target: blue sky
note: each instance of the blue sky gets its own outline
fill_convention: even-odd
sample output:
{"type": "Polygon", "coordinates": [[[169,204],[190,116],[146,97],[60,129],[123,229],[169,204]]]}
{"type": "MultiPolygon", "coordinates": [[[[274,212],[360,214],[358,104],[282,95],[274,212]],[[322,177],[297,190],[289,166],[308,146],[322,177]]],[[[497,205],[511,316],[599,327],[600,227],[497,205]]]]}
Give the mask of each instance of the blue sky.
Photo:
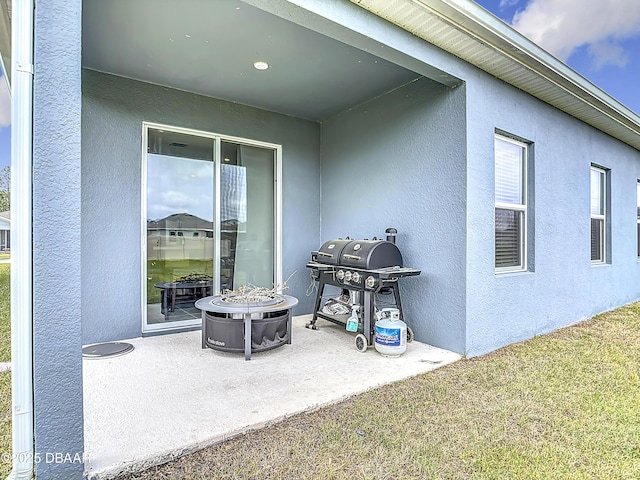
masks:
{"type": "Polygon", "coordinates": [[[478,4],[513,27],[633,111],[640,114],[640,26],[640,0],[473,0],[478,4]]]}
{"type": "MultiPolygon", "coordinates": [[[[474,0],[480,5],[519,31],[636,113],[640,114],[640,28],[640,0],[474,0]]],[[[10,103],[5,79],[0,76],[0,168],[10,164],[10,103]]]]}

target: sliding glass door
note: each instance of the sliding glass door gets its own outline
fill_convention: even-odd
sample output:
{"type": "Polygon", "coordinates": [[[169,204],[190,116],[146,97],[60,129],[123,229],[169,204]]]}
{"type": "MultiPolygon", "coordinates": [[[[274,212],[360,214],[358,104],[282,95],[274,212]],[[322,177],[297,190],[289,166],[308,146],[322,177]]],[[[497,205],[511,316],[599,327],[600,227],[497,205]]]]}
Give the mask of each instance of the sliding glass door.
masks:
{"type": "Polygon", "coordinates": [[[143,266],[143,331],[163,330],[198,325],[201,317],[194,303],[200,298],[227,290],[238,289],[241,285],[272,286],[278,282],[278,251],[277,232],[278,216],[276,183],[278,148],[180,129],[150,126],[145,126],[146,149],[144,162],[146,199],[143,203],[145,235],[143,241],[146,261],[143,266]]]}
{"type": "Polygon", "coordinates": [[[275,211],[274,180],[274,152],[263,148],[222,141],[221,146],[220,186],[221,194],[220,222],[221,238],[220,246],[221,266],[221,288],[232,290],[242,285],[250,285],[272,287],[274,283],[275,238],[274,233],[275,211]]]}

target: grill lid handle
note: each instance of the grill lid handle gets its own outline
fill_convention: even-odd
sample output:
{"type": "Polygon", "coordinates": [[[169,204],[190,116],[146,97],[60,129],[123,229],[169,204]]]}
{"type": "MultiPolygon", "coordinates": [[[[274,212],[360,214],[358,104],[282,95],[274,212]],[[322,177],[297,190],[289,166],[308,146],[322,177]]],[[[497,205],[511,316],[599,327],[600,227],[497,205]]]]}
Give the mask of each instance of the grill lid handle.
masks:
{"type": "Polygon", "coordinates": [[[396,239],[397,231],[395,228],[387,228],[385,231],[386,235],[387,233],[386,240],[388,241],[395,244],[396,243],[396,239]]]}

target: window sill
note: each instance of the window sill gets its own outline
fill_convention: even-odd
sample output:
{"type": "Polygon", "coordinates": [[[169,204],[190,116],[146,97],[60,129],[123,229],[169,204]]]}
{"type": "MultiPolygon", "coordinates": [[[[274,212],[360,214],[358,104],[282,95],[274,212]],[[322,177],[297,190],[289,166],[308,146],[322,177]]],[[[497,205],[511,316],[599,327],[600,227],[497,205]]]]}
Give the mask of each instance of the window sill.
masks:
{"type": "Polygon", "coordinates": [[[493,273],[496,278],[501,277],[510,277],[514,276],[531,275],[535,273],[534,271],[524,270],[515,270],[511,271],[497,271],[493,273]]]}

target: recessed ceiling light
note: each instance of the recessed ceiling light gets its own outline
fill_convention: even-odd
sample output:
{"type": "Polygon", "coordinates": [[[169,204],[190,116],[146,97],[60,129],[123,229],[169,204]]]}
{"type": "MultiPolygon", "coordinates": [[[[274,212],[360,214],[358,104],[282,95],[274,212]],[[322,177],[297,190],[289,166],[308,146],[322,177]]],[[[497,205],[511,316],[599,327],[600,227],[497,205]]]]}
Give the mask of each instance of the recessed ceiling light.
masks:
{"type": "Polygon", "coordinates": [[[263,61],[257,61],[253,64],[256,69],[261,70],[265,70],[269,68],[269,64],[267,62],[263,61]]]}

